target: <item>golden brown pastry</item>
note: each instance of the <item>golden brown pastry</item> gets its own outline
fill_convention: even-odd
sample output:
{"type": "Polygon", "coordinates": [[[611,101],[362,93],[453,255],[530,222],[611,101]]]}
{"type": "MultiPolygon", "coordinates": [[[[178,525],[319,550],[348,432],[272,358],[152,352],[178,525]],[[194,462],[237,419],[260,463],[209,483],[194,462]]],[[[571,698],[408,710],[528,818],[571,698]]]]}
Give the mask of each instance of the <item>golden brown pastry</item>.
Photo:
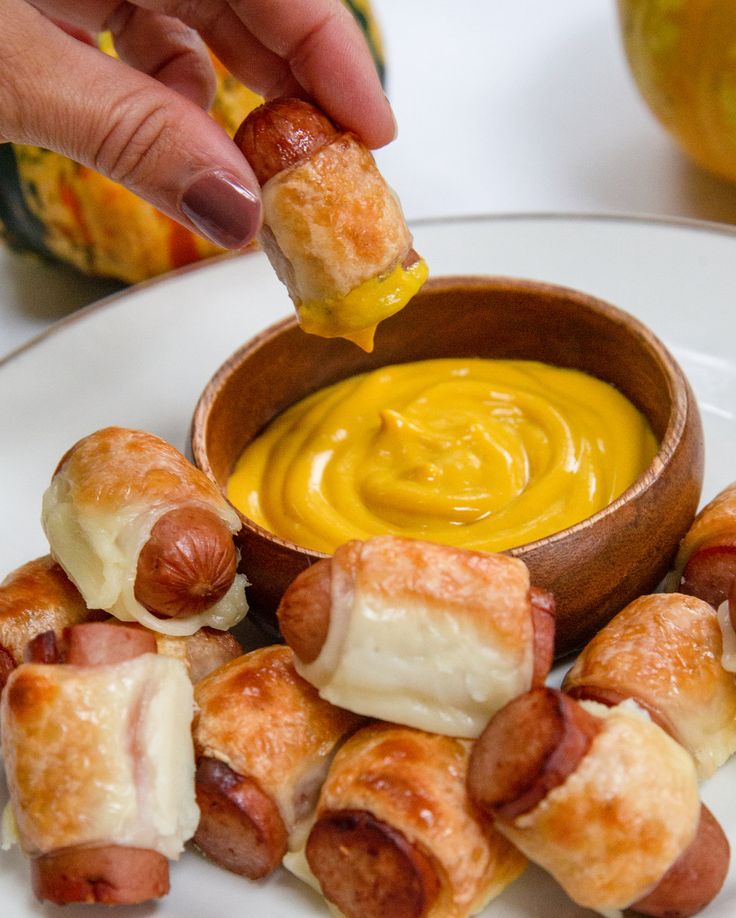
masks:
{"type": "Polygon", "coordinates": [[[531,588],[525,563],[506,555],[484,553],[412,539],[381,535],[365,541],[353,541],[339,547],[332,558],[322,560],[297,577],[285,593],[277,612],[281,633],[297,655],[296,670],[333,703],[365,715],[438,733],[473,738],[481,732],[491,714],[513,697],[544,681],[551,665],[554,633],[553,602],[549,594],[531,588]]]}
{"type": "Polygon", "coordinates": [[[199,815],[194,796],[194,762],[191,735],[193,703],[191,684],[181,663],[155,654],[154,636],[142,630],[102,623],[85,623],[68,629],[67,664],[23,663],[10,675],[0,706],[3,756],[15,826],[21,848],[32,860],[32,879],[36,896],[61,904],[75,902],[137,903],[168,892],[168,859],[177,858],[196,827],[199,815]]]}
{"type": "Polygon", "coordinates": [[[124,621],[137,621],[156,632],[187,636],[206,624],[225,631],[246,615],[245,576],[237,573],[238,553],[232,537],[241,529],[239,517],[210,480],[164,440],[141,431],[112,427],[97,431],[77,443],[64,455],[43,498],[42,522],[54,556],[81,593],[88,607],[105,611],[124,621]]]}
{"type": "MultiPolygon", "coordinates": [[[[316,818],[305,847],[306,861],[324,896],[348,918],[464,918],[479,911],[523,871],[526,861],[494,828],[491,821],[467,797],[466,777],[470,742],[389,724],[378,723],[360,729],[338,752],[320,796],[316,818]]],[[[284,862],[298,873],[304,871],[295,855],[284,862]]]]}
{"type": "Polygon", "coordinates": [[[220,667],[197,685],[195,695],[198,708],[193,730],[197,760],[197,796],[202,816],[194,841],[208,857],[230,870],[253,879],[267,875],[279,865],[288,847],[298,844],[315,807],[319,790],[337,747],[363,720],[320,699],[315,689],[296,674],[292,651],[280,645],[255,650],[220,667]]]}
{"type": "Polygon", "coordinates": [[[47,555],[30,561],[10,573],[0,585],[0,692],[11,671],[23,661],[26,645],[39,634],[50,631],[60,637],[65,627],[84,621],[97,615],[89,611],[77,589],[67,577],[60,565],[47,555]]]}
{"type": "Polygon", "coordinates": [[[627,908],[660,918],[695,914],[716,896],[726,876],[730,855],[728,841],[714,817],[700,802],[696,772],[691,756],[631,701],[612,708],[589,701],[578,702],[559,691],[542,687],[514,699],[493,717],[474,747],[468,773],[470,797],[494,818],[497,828],[529,858],[549,872],[577,904],[609,916],[627,908]]]}
{"type": "Polygon", "coordinates": [[[426,265],[412,248],[412,237],[406,225],[399,202],[382,177],[369,150],[351,133],[341,131],[316,107],[300,99],[276,99],[250,112],[234,139],[249,160],[262,187],[264,223],[258,239],[296,306],[301,327],[307,332],[327,337],[344,336],[370,352],[377,323],[402,309],[428,277],[426,265]]]}
{"type": "Polygon", "coordinates": [[[564,679],[563,690],[575,697],[614,705],[631,697],[651,715],[653,719],[689,751],[694,758],[700,778],[707,778],[736,751],[736,677],[722,666],[723,642],[717,613],[709,604],[695,597],[677,593],[641,596],[625,608],[590,641],[564,679]]]}

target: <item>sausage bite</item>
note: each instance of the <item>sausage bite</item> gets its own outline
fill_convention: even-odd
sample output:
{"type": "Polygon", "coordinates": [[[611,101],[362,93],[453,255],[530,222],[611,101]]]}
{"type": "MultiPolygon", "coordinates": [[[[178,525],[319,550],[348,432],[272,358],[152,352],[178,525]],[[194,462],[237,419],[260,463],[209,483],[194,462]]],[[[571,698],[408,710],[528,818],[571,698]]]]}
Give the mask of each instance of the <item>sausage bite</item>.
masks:
{"type": "MultiPolygon", "coordinates": [[[[65,632],[65,663],[24,663],[11,674],[0,707],[3,752],[12,809],[21,848],[31,859],[31,884],[38,898],[58,904],[77,903],[136,904],[167,894],[169,887],[168,858],[177,857],[194,832],[199,816],[194,798],[193,781],[194,764],[190,728],[193,702],[191,685],[180,662],[155,655],[155,635],[143,629],[99,622],[75,625],[65,632]]],[[[38,639],[32,643],[31,658],[45,655],[48,650],[38,639]]]]}
{"type": "Polygon", "coordinates": [[[258,239],[282,282],[286,285],[303,330],[325,337],[345,337],[370,352],[377,323],[403,308],[428,277],[426,265],[416,252],[398,201],[382,177],[369,150],[351,133],[342,131],[310,103],[300,99],[284,98],[270,101],[251,112],[235,134],[235,141],[248,159],[261,183],[264,221],[258,239]]]}
{"type": "Polygon", "coordinates": [[[252,651],[223,665],[197,684],[195,691],[197,710],[193,731],[197,759],[196,790],[202,817],[193,841],[208,858],[228,869],[251,879],[265,877],[278,867],[288,848],[299,837],[311,817],[332,756],[345,737],[362,722],[361,718],[321,700],[315,689],[296,673],[292,650],[282,645],[252,651]]]}
{"type": "Polygon", "coordinates": [[[661,918],[694,915],[716,896],[725,879],[730,859],[729,845],[718,823],[700,802],[696,771],[690,754],[630,702],[611,708],[591,702],[579,702],[552,688],[538,688],[515,699],[493,717],[475,745],[468,774],[468,788],[472,799],[495,819],[496,828],[533,861],[551,873],[577,904],[599,911],[630,909],[661,918]]]}
{"type": "Polygon", "coordinates": [[[233,538],[240,528],[240,518],[209,479],[166,441],[145,432],[112,427],[99,430],[80,441],[64,455],[44,496],[42,520],[53,555],[80,591],[88,607],[101,609],[124,621],[137,621],[155,631],[184,636],[206,625],[224,630],[236,624],[247,612],[244,576],[237,573],[238,553],[233,538]]]}
{"type": "MultiPolygon", "coordinates": [[[[494,829],[492,822],[467,798],[466,779],[470,742],[390,724],[375,724],[364,727],[351,737],[337,754],[321,793],[316,818],[305,845],[306,861],[324,896],[348,918],[423,918],[442,915],[464,918],[481,910],[523,871],[526,859],[494,829]]],[[[298,872],[299,854],[287,857],[285,865],[298,872]]]]}
{"type": "Polygon", "coordinates": [[[480,733],[491,715],[513,697],[544,681],[551,666],[554,642],[554,601],[550,594],[530,586],[528,569],[521,561],[502,554],[483,553],[406,538],[383,536],[347,543],[299,575],[285,592],[277,612],[281,632],[295,653],[297,670],[330,702],[358,713],[439,733],[470,738],[480,733]]]}

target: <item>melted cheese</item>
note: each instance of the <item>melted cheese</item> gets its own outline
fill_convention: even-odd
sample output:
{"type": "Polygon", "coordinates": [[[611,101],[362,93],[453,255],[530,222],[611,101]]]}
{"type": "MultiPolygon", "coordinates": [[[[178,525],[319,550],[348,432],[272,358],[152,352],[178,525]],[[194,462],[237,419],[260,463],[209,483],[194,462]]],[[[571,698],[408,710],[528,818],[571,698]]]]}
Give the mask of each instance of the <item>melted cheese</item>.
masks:
{"type": "Polygon", "coordinates": [[[460,622],[445,610],[429,609],[420,602],[381,603],[359,591],[352,595],[347,612],[342,613],[334,603],[326,642],[318,658],[309,665],[297,660],[297,671],[320,690],[320,695],[337,706],[362,714],[446,735],[471,738],[479,736],[491,715],[507,702],[530,687],[533,663],[530,643],[515,660],[504,648],[496,647],[469,624],[460,622]]]}
{"type": "Polygon", "coordinates": [[[407,269],[399,265],[386,275],[368,279],[341,297],[297,303],[297,312],[300,324],[304,331],[324,337],[343,337],[354,342],[367,352],[372,351],[375,332],[379,322],[401,310],[417,292],[427,279],[428,269],[424,260],[420,259],[407,269]]]}
{"type": "Polygon", "coordinates": [[[193,691],[184,666],[178,661],[151,653],[119,664],[88,667],[65,665],[24,664],[12,673],[2,699],[3,753],[14,816],[22,849],[31,856],[80,845],[115,844],[155,850],[169,858],[176,858],[196,829],[200,815],[194,796],[194,760],[191,733],[193,691]]]}
{"type": "MultiPolygon", "coordinates": [[[[248,608],[245,596],[246,578],[239,574],[224,597],[217,603],[199,614],[183,618],[161,619],[151,614],[135,597],[135,583],[139,555],[157,521],[165,514],[180,505],[172,503],[129,502],[113,509],[107,505],[81,507],[75,502],[63,468],[53,479],[43,497],[42,522],[54,556],[80,591],[88,608],[104,610],[122,621],[137,621],[151,630],[171,635],[189,635],[206,625],[224,630],[233,626],[245,616],[248,608]]],[[[218,514],[234,534],[240,527],[240,520],[233,508],[207,505],[207,509],[218,514]]]]}

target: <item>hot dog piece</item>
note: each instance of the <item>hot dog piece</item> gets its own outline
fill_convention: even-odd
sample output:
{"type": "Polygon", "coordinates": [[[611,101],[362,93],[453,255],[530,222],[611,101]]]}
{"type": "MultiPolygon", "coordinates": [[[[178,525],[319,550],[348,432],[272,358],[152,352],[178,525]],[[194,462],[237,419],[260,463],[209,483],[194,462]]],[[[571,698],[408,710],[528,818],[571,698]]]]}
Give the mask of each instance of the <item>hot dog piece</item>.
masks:
{"type": "MultiPolygon", "coordinates": [[[[317,817],[306,844],[305,858],[325,897],[348,918],[415,918],[439,914],[461,918],[479,911],[521,873],[526,861],[494,829],[492,823],[468,799],[465,781],[470,745],[467,741],[388,724],[374,724],[357,731],[338,752],[320,796],[317,817]]],[[[285,860],[287,868],[299,865],[296,856],[285,860]]]]}
{"type": "Polygon", "coordinates": [[[357,810],[322,815],[310,834],[307,846],[307,857],[318,872],[320,886],[326,898],[337,905],[343,915],[367,918],[421,918],[429,913],[437,898],[440,883],[431,861],[399,832],[366,812],[357,810]]]}
{"type": "Polygon", "coordinates": [[[677,593],[642,596],[622,610],[591,640],[565,677],[562,689],[577,698],[614,704],[631,697],[694,756],[700,779],[707,778],[736,751],[736,680],[722,665],[724,644],[718,614],[708,603],[695,597],[677,593]]]}
{"type": "Polygon", "coordinates": [[[534,808],[554,789],[566,780],[589,750],[592,741],[601,728],[600,722],[576,703],[562,694],[540,687],[516,698],[498,712],[493,719],[491,728],[486,729],[474,746],[468,773],[468,786],[472,797],[489,812],[496,816],[512,819],[534,808]]]}
{"type": "Polygon", "coordinates": [[[42,520],[53,554],[80,591],[88,607],[101,609],[124,621],[137,621],[155,631],[187,636],[206,624],[224,630],[239,622],[247,610],[244,576],[236,573],[238,556],[233,539],[240,527],[239,517],[213,484],[180,453],[164,441],[145,432],[109,427],[84,438],[65,454],[44,496],[42,520]]]}
{"type": "MultiPolygon", "coordinates": [[[[190,729],[193,699],[191,685],[180,662],[155,655],[155,636],[142,629],[107,623],[86,623],[68,628],[63,639],[67,664],[22,663],[11,675],[0,708],[3,751],[12,808],[22,849],[31,857],[32,887],[39,898],[63,905],[72,902],[124,904],[141,903],[168,893],[168,857],[177,857],[199,820],[193,792],[193,759],[190,729]]],[[[31,656],[45,654],[49,648],[36,638],[31,656]]]]}
{"type": "Polygon", "coordinates": [[[64,628],[96,616],[95,612],[90,612],[76,587],[68,578],[59,564],[47,555],[26,563],[8,575],[0,586],[0,692],[12,670],[23,661],[26,645],[37,636],[50,631],[60,636],[64,628]]]}
{"type": "Polygon", "coordinates": [[[230,871],[252,879],[262,878],[273,872],[280,864],[288,846],[288,834],[276,804],[252,779],[236,774],[226,763],[204,756],[198,762],[196,774],[197,800],[202,814],[194,842],[211,860],[230,871]]]}
{"type": "Polygon", "coordinates": [[[727,597],[736,573],[736,481],[724,489],[700,511],[681,543],[670,580],[673,588],[687,594],[697,596],[717,608],[727,597]]]}
{"type": "Polygon", "coordinates": [[[181,660],[186,667],[193,685],[198,682],[210,673],[227,662],[243,654],[243,648],[232,633],[205,627],[191,635],[180,637],[159,634],[155,635],[158,653],[181,660]]]}
{"type": "Polygon", "coordinates": [[[398,202],[378,170],[371,154],[353,134],[342,131],[310,103],[297,99],[280,99],[266,103],[249,114],[236,134],[236,140],[262,184],[264,223],[258,239],[296,306],[299,322],[305,331],[325,337],[342,336],[372,351],[375,326],[383,319],[402,309],[425,281],[427,274],[426,264],[413,251],[411,238],[398,202]]]}
{"type": "Polygon", "coordinates": [[[241,125],[235,135],[234,140],[249,161],[259,183],[263,185],[281,171],[307,159],[338,137],[339,132],[326,115],[305,100],[281,98],[269,101],[253,111],[241,125]]]}
{"type": "Polygon", "coordinates": [[[728,870],[730,855],[730,846],[721,826],[707,807],[702,805],[697,832],[694,840],[662,878],[653,891],[635,903],[632,907],[637,912],[657,918],[686,918],[699,912],[719,893],[728,870]]]}
{"type": "Polygon", "coordinates": [[[319,689],[321,696],[341,707],[373,717],[439,733],[472,738],[479,734],[492,714],[513,697],[544,681],[551,665],[554,622],[552,596],[530,588],[528,571],[524,563],[505,555],[475,552],[418,540],[386,536],[348,543],[298,576],[284,594],[277,613],[282,634],[297,655],[297,671],[319,689]]]}
{"type": "Polygon", "coordinates": [[[237,571],[237,554],[230,529],[224,524],[223,520],[210,510],[199,507],[183,507],[168,512],[157,521],[138,557],[135,591],[135,598],[157,617],[172,618],[200,613],[221,600],[231,586],[237,571]]]}
{"type": "Polygon", "coordinates": [[[717,893],[724,880],[729,860],[728,844],[700,803],[696,771],[690,755],[630,702],[611,709],[591,702],[579,703],[550,688],[540,688],[516,699],[492,718],[473,751],[467,784],[472,798],[495,818],[497,829],[531,859],[552,874],[577,904],[600,911],[633,908],[658,917],[688,915],[703,908],[717,893]]]}
{"type": "Polygon", "coordinates": [[[197,684],[195,695],[198,709],[193,730],[197,759],[196,788],[201,817],[194,841],[213,862],[253,880],[270,874],[279,865],[290,844],[296,843],[313,813],[319,790],[335,751],[344,738],[361,723],[361,719],[320,699],[315,689],[296,674],[292,652],[286,646],[273,646],[250,652],[222,666],[197,684]]]}

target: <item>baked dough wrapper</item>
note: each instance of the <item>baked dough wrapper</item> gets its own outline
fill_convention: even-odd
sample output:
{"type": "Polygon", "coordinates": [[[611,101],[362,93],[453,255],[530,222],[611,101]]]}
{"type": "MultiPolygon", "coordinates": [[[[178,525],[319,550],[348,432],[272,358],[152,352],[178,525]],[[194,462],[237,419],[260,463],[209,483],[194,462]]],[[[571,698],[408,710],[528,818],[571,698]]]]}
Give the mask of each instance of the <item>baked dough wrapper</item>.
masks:
{"type": "Polygon", "coordinates": [[[62,664],[23,664],[10,675],[0,706],[3,757],[18,840],[25,854],[34,857],[77,846],[118,845],[155,850],[169,859],[176,859],[195,830],[200,817],[194,794],[194,762],[191,732],[193,689],[183,665],[178,661],[151,653],[120,663],[90,667],[62,664]]]}

